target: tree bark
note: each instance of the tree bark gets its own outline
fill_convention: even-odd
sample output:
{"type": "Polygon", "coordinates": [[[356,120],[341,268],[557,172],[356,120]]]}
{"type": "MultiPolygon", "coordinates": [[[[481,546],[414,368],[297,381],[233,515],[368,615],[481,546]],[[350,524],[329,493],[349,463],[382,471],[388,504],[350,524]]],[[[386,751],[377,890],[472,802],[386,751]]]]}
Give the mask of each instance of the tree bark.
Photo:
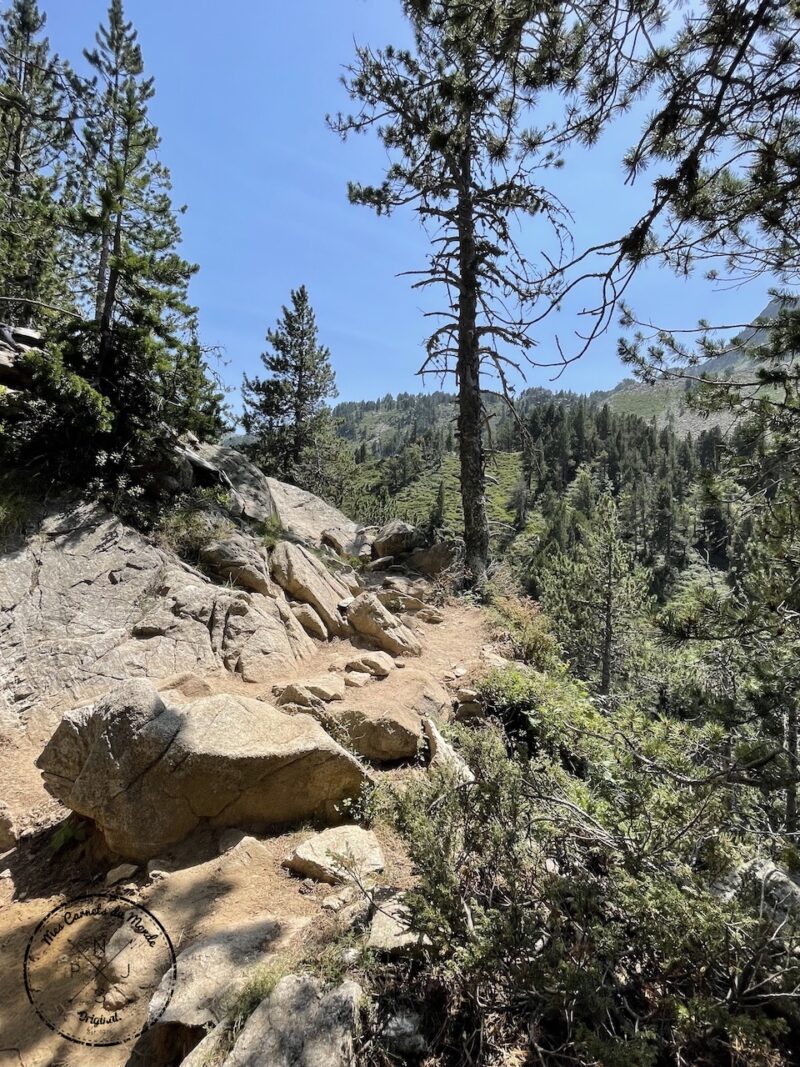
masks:
{"type": "Polygon", "coordinates": [[[465,150],[461,171],[461,184],[458,205],[459,259],[458,351],[456,371],[459,401],[458,426],[462,501],[464,514],[465,560],[468,583],[479,589],[485,584],[489,553],[489,531],[485,497],[485,457],[482,433],[482,409],[479,343],[476,326],[478,290],[474,211],[470,187],[470,156],[465,150]]]}
{"type": "Polygon", "coordinates": [[[600,692],[605,695],[609,695],[611,688],[611,673],[613,646],[613,550],[609,543],[607,574],[607,582],[604,609],[604,629],[603,638],[600,692]]]}
{"type": "Polygon", "coordinates": [[[785,830],[787,834],[795,834],[798,828],[798,771],[800,767],[798,763],[799,748],[798,741],[798,713],[796,704],[792,701],[786,711],[785,726],[785,742],[789,760],[789,777],[786,789],[785,820],[785,830]]]}

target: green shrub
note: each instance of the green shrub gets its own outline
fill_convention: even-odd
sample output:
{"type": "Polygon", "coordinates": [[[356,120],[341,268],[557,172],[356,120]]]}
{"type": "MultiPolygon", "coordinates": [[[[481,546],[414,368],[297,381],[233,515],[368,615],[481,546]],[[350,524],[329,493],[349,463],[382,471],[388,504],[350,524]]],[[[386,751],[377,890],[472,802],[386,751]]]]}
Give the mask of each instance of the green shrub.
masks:
{"type": "Polygon", "coordinates": [[[490,618],[494,638],[510,652],[514,659],[520,660],[540,670],[554,669],[560,665],[558,645],[547,618],[541,611],[538,604],[531,599],[497,591],[496,586],[491,597],[492,613],[490,618]]]}
{"type": "Polygon", "coordinates": [[[155,531],[155,540],[163,547],[172,551],[188,562],[197,563],[200,550],[213,539],[234,528],[232,522],[219,512],[220,500],[218,490],[195,490],[177,498],[169,508],[162,513],[155,531]]]}

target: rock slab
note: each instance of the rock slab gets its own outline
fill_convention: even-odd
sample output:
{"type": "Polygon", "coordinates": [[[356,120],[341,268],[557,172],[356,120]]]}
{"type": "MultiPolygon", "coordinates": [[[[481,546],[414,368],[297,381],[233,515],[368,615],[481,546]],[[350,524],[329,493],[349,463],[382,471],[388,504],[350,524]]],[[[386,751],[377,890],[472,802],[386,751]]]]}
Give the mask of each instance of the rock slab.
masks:
{"type": "Polygon", "coordinates": [[[321,982],[306,975],[290,975],[280,981],[271,995],[265,999],[248,1020],[231,1053],[224,1062],[224,1067],[356,1067],[355,1037],[358,1027],[358,1013],[363,994],[357,983],[348,980],[326,992],[321,982]]]}
{"type": "Polygon", "coordinates": [[[375,834],[358,826],[342,826],[327,829],[303,841],[284,859],[284,866],[299,875],[330,884],[352,881],[363,884],[385,868],[385,859],[375,834]]]}

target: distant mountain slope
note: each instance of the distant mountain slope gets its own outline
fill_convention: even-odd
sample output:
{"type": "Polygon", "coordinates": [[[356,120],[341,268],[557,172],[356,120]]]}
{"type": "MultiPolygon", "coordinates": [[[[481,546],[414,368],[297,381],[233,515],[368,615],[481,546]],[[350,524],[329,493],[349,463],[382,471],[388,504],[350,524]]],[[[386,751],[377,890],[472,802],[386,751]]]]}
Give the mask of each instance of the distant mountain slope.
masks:
{"type": "MultiPolygon", "coordinates": [[[[666,381],[648,385],[627,377],[612,390],[595,392],[590,397],[595,403],[607,403],[616,412],[622,414],[634,414],[646,419],[655,418],[660,426],[671,421],[678,432],[696,434],[715,425],[725,429],[732,421],[726,414],[718,414],[705,418],[690,408],[687,402],[692,383],[677,381],[666,381]]],[[[692,370],[694,374],[737,379],[746,373],[752,362],[742,350],[743,346],[764,343],[768,337],[768,329],[763,326],[756,326],[743,331],[732,340],[730,348],[721,354],[705,361],[692,370]]],[[[785,303],[777,298],[769,302],[757,319],[775,319],[785,303]]]]}

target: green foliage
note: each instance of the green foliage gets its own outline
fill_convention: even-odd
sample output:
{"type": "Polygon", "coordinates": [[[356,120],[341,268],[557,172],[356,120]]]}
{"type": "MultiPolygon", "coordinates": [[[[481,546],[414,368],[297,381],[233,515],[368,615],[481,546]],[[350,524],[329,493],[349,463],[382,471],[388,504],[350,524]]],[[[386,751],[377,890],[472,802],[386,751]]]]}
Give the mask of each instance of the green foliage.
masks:
{"type": "Polygon", "coordinates": [[[0,292],[4,299],[0,306],[0,319],[19,325],[28,325],[37,319],[41,306],[64,304],[69,311],[73,306],[62,264],[65,253],[64,224],[65,168],[72,139],[72,126],[75,110],[75,84],[68,67],[52,55],[44,31],[47,17],[40,12],[36,0],[13,0],[0,19],[0,217],[0,292]]]}
{"type": "Polygon", "coordinates": [[[619,682],[630,677],[636,665],[648,603],[646,575],[635,567],[633,553],[623,539],[617,507],[610,493],[606,492],[599,500],[593,514],[591,527],[571,552],[556,555],[542,576],[542,599],[545,610],[551,619],[562,648],[580,676],[595,681],[601,693],[608,695],[619,682]]]}
{"type": "Polygon", "coordinates": [[[32,380],[0,413],[0,454],[5,464],[49,469],[61,482],[85,484],[88,471],[99,471],[109,498],[120,496],[121,485],[136,491],[151,487],[148,478],[172,432],[215,436],[223,427],[223,394],[212,378],[196,332],[195,311],[188,302],[188,283],[196,268],[178,256],[181,234],[171,200],[169,173],[158,159],[159,135],[148,114],[155,86],[146,76],[135,29],[124,17],[121,0],[111,0],[107,21],[98,31],[95,48],[85,55],[96,76],[90,82],[76,78],[65,66],[50,59],[46,41],[40,39],[43,22],[32,0],[16,0],[3,25],[7,45],[24,50],[19,63],[8,63],[8,52],[1,53],[7,68],[0,109],[0,154],[16,158],[16,185],[0,203],[0,230],[6,235],[24,224],[29,227],[4,261],[13,276],[2,279],[4,291],[14,295],[15,322],[33,322],[45,328],[46,349],[20,355],[21,370],[32,380]],[[21,89],[9,83],[22,77],[21,89]]]}
{"type": "Polygon", "coordinates": [[[398,977],[399,988],[388,993],[417,998],[442,1064],[494,1063],[516,1048],[535,1048],[540,1063],[578,1062],[597,1067],[691,1063],[788,1065],[790,1041],[787,1021],[799,966],[793,954],[799,933],[795,919],[787,927],[780,912],[754,908],[744,896],[726,900],[713,890],[714,881],[735,861],[735,851],[725,833],[727,808],[720,792],[707,784],[688,788],[677,779],[694,768],[699,751],[710,759],[715,737],[693,727],[649,722],[633,711],[612,725],[604,721],[581,691],[518,674],[492,680],[486,690],[507,708],[524,709],[539,728],[539,744],[523,755],[501,733],[457,731],[455,737],[476,778],[466,785],[446,769],[436,770],[381,798],[381,810],[402,832],[420,881],[409,897],[414,929],[430,940],[423,959],[398,977]],[[565,737],[571,749],[566,760],[560,746],[565,737]]]}
{"type": "Polygon", "coordinates": [[[250,437],[247,449],[266,473],[308,488],[311,483],[319,487],[329,466],[336,458],[337,449],[325,403],[326,399],[336,396],[335,376],[331,366],[329,349],[319,344],[316,320],[305,286],[291,292],[291,307],[284,306],[277,327],[268,331],[267,340],[273,351],[262,354],[261,360],[270,377],[262,378],[244,376],[242,391],[244,406],[243,424],[250,437]]]}
{"type": "Polygon", "coordinates": [[[513,659],[519,660],[541,671],[559,667],[559,651],[551,624],[534,600],[509,594],[497,594],[494,584],[490,587],[491,599],[493,636],[507,648],[513,659]]]}
{"type": "Polygon", "coordinates": [[[160,545],[174,552],[188,562],[198,563],[200,550],[215,538],[233,529],[233,524],[218,509],[224,502],[217,490],[194,490],[173,500],[169,506],[162,509],[155,532],[155,538],[160,545]]]}

